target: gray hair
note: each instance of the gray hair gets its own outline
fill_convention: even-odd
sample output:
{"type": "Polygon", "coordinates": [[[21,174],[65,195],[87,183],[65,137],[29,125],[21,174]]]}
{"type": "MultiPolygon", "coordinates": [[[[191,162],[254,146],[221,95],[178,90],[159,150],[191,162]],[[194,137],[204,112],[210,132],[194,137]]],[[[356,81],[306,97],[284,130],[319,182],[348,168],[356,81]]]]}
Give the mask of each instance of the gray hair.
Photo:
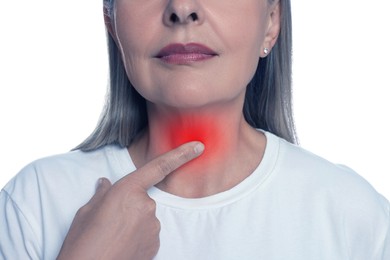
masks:
{"type": "MultiPolygon", "coordinates": [[[[280,0],[281,28],[278,39],[272,50],[266,58],[261,58],[254,76],[250,83],[248,84],[243,111],[245,119],[252,127],[263,129],[283,138],[292,143],[297,143],[297,140],[292,111],[292,91],[291,87],[292,59],[292,28],[290,0],[280,0]]],[[[89,137],[75,149],[80,149],[84,151],[90,151],[109,144],[118,144],[123,147],[129,146],[148,125],[146,106],[146,101],[133,87],[128,78],[121,58],[121,54],[112,36],[107,32],[109,58],[110,82],[105,105],[99,121],[95,129],[89,137]]],[[[104,10],[110,18],[113,14],[114,0],[104,0],[104,10]]]]}
{"type": "Polygon", "coordinates": [[[103,0],[104,14],[111,18],[113,17],[114,1],[115,0],[103,0]]]}

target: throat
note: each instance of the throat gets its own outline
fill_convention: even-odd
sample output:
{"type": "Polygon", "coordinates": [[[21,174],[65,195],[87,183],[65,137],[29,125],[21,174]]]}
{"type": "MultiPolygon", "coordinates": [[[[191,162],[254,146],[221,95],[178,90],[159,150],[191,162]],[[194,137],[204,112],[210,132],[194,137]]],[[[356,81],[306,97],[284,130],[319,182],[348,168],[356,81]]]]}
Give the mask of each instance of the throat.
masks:
{"type": "Polygon", "coordinates": [[[236,185],[252,173],[261,160],[261,151],[264,147],[264,141],[258,132],[248,125],[241,114],[230,113],[226,111],[215,114],[195,112],[197,113],[161,113],[162,109],[155,111],[150,107],[148,111],[149,127],[144,134],[130,149],[131,157],[138,168],[157,157],[185,143],[192,141],[199,141],[204,144],[205,150],[199,157],[185,164],[167,176],[163,181],[155,186],[159,189],[178,196],[190,198],[204,197],[228,190],[236,185]]]}
{"type": "Polygon", "coordinates": [[[204,197],[208,195],[214,194],[230,188],[232,180],[229,178],[228,171],[231,166],[228,162],[232,160],[233,155],[237,149],[238,135],[237,131],[228,130],[225,124],[208,115],[192,115],[187,117],[173,117],[165,120],[165,124],[160,129],[161,141],[159,142],[163,151],[168,151],[185,143],[192,141],[199,141],[204,144],[205,149],[201,156],[187,163],[169,175],[161,182],[156,186],[165,191],[184,197],[204,197]]]}
{"type": "MultiPolygon", "coordinates": [[[[205,146],[205,151],[201,156],[192,162],[200,163],[204,166],[206,162],[211,162],[216,160],[220,157],[225,156],[232,144],[232,137],[228,133],[224,126],[209,115],[199,115],[197,116],[192,116],[185,118],[173,117],[166,121],[168,124],[163,127],[163,135],[167,137],[165,146],[171,149],[185,143],[192,141],[201,141],[205,146]]],[[[190,163],[187,165],[195,165],[190,163]]]]}

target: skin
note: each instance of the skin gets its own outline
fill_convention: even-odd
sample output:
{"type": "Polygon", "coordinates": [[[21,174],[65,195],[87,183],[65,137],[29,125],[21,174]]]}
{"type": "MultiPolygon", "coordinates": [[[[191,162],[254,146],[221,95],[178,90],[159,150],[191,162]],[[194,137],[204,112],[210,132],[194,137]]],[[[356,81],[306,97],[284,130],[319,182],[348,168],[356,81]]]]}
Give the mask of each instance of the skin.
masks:
{"type": "Polygon", "coordinates": [[[129,79],[139,92],[147,101],[149,127],[140,138],[127,149],[138,169],[113,185],[106,179],[102,179],[96,193],[89,202],[78,211],[57,259],[152,259],[159,249],[159,222],[155,215],[156,204],[147,194],[147,190],[153,185],[169,193],[191,198],[207,196],[230,189],[251,174],[261,161],[266,143],[264,135],[249,126],[244,119],[242,111],[246,87],[256,69],[258,58],[266,56],[263,52],[264,47],[271,50],[276,41],[279,31],[279,5],[276,0],[271,4],[266,0],[149,0],[117,0],[113,17],[105,17],[107,27],[120,49],[129,79]],[[217,53],[216,57],[183,65],[168,64],[154,57],[160,49],[171,43],[184,43],[194,42],[206,45],[217,53]],[[189,129],[196,129],[196,134],[187,138],[189,129]],[[204,142],[190,142],[175,148],[183,142],[193,141],[188,139],[195,139],[204,142]],[[174,22],[170,19],[173,13],[178,17],[174,22]],[[196,21],[190,17],[194,12],[197,16],[196,21]]]}
{"type": "Polygon", "coordinates": [[[155,215],[156,206],[154,201],[147,196],[147,190],[160,181],[177,168],[200,155],[205,147],[200,142],[192,142],[181,146],[151,161],[143,167],[124,177],[113,185],[105,177],[100,180],[96,193],[87,204],[80,208],[75,217],[58,256],[57,260],[72,259],[138,259],[152,259],[159,249],[159,238],[160,224],[155,215]]]}
{"type": "Polygon", "coordinates": [[[194,198],[212,195],[230,189],[251,174],[261,161],[266,141],[263,135],[248,125],[244,119],[242,111],[246,88],[257,67],[259,56],[264,56],[263,48],[271,49],[277,38],[279,31],[279,3],[270,4],[265,0],[246,0],[242,1],[230,0],[191,0],[150,1],[145,5],[138,1],[117,0],[112,31],[121,52],[127,73],[130,80],[139,93],[147,99],[149,128],[143,137],[130,147],[129,151],[136,165],[140,167],[152,159],[174,148],[177,142],[175,136],[184,134],[191,126],[205,125],[204,120],[211,115],[214,125],[208,127],[210,131],[202,131],[207,136],[197,136],[197,140],[211,140],[205,143],[206,149],[204,155],[193,163],[179,169],[156,186],[167,192],[183,197],[194,198]],[[195,42],[207,46],[216,52],[217,56],[209,60],[182,65],[168,64],[154,57],[161,48],[172,43],[190,43],[195,42]],[[169,130],[166,124],[172,121],[176,122],[174,129],[169,130]],[[174,22],[169,20],[173,12],[179,18],[174,22]],[[196,13],[198,19],[194,21],[191,17],[191,13],[196,13]],[[218,150],[210,151],[210,147],[218,147],[218,150]]]}

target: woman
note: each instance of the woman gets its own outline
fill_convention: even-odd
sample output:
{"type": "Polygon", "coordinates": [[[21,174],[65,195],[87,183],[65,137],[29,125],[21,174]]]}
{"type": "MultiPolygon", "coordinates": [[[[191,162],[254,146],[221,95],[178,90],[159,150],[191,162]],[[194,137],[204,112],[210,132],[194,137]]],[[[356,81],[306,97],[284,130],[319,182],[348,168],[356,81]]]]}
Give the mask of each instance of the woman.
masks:
{"type": "Polygon", "coordinates": [[[289,0],[223,0],[168,0],[164,1],[116,0],[105,2],[105,19],[109,37],[111,84],[108,102],[98,126],[90,137],[73,152],[40,160],[29,165],[3,189],[0,200],[2,210],[0,244],[3,259],[11,259],[104,259],[390,259],[390,224],[389,203],[351,170],[330,163],[292,144],[295,140],[290,101],[291,50],[290,5],[289,0]]]}

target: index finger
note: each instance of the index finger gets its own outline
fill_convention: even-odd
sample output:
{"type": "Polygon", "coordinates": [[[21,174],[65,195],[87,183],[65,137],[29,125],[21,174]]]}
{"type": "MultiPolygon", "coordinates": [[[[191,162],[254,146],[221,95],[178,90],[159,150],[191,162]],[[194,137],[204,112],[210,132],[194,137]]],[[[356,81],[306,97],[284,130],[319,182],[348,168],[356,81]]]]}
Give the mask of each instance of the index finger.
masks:
{"type": "Polygon", "coordinates": [[[123,181],[134,181],[146,190],[158,183],[162,181],[165,177],[178,168],[188,162],[198,157],[204,150],[204,145],[200,142],[194,141],[192,142],[186,143],[156,158],[151,161],[139,169],[125,177],[124,177],[123,181]]]}

